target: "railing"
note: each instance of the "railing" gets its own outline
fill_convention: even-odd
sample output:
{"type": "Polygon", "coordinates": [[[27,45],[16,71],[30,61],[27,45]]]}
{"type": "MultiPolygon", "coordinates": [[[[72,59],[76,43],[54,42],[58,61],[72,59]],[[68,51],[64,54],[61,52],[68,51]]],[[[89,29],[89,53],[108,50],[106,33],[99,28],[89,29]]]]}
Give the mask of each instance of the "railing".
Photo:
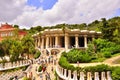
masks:
{"type": "Polygon", "coordinates": [[[104,72],[97,72],[91,73],[93,72],[87,72],[87,74],[86,74],[83,72],[77,73],[77,71],[73,71],[73,72],[70,70],[65,69],[59,66],[56,66],[56,72],[59,77],[65,80],[87,80],[85,79],[90,80],[112,80],[111,76],[110,71],[104,72]]]}
{"type": "Polygon", "coordinates": [[[13,62],[5,63],[1,63],[0,66],[0,71],[11,69],[20,67],[29,65],[31,63],[30,60],[24,60],[22,61],[18,61],[11,63],[13,62]]]}

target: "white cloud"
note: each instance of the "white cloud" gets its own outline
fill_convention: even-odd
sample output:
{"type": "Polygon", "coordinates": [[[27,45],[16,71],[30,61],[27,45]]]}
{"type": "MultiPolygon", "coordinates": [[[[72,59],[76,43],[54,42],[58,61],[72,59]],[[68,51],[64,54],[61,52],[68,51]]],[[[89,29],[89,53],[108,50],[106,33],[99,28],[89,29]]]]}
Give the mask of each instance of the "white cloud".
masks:
{"type": "MultiPolygon", "coordinates": [[[[41,8],[36,9],[35,7],[30,7],[32,6],[24,5],[26,4],[26,0],[11,0],[13,1],[7,0],[1,0],[0,3],[1,6],[2,4],[2,8],[0,7],[0,14],[1,21],[7,21],[15,24],[27,26],[33,26],[42,25],[40,26],[55,25],[61,23],[81,23],[86,22],[84,23],[92,22],[92,21],[97,19],[104,18],[102,17],[108,18],[114,15],[115,11],[119,8],[120,8],[120,0],[105,0],[107,1],[101,0],[58,0],[58,2],[54,5],[52,9],[46,10],[44,10],[41,8]],[[8,1],[7,3],[5,2],[8,1]],[[8,6],[9,5],[11,6],[8,6]]],[[[43,0],[39,0],[41,1],[43,0]]]]}

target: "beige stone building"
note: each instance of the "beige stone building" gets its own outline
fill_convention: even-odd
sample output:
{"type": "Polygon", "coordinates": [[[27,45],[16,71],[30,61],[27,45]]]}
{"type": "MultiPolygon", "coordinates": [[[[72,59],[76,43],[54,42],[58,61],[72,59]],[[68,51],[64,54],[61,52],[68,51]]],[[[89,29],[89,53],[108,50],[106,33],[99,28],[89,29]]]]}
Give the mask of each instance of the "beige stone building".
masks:
{"type": "Polygon", "coordinates": [[[64,48],[66,50],[73,48],[82,48],[80,49],[84,48],[88,48],[87,47],[88,42],[94,40],[92,39],[97,38],[101,36],[101,32],[91,31],[86,30],[72,29],[64,29],[66,30],[58,29],[45,29],[45,30],[39,33],[33,35],[33,36],[35,40],[35,46],[41,49],[54,49],[58,48],[56,49],[64,48]]]}

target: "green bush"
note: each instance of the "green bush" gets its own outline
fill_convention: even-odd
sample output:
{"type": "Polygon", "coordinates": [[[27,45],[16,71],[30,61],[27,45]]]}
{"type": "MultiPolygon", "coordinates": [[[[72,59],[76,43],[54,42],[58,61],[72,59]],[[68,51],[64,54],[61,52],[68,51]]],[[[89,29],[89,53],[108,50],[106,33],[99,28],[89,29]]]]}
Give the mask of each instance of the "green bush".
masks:
{"type": "Polygon", "coordinates": [[[25,77],[21,80],[32,80],[30,78],[26,77],[25,77]]]}
{"type": "Polygon", "coordinates": [[[35,55],[34,53],[34,57],[35,59],[40,58],[38,57],[42,54],[41,53],[40,51],[36,51],[35,55]]]}
{"type": "Polygon", "coordinates": [[[105,58],[110,58],[111,57],[111,53],[109,52],[105,52],[103,53],[105,58]]]}
{"type": "Polygon", "coordinates": [[[112,79],[115,80],[120,80],[120,67],[114,67],[112,70],[112,79]]]}
{"type": "Polygon", "coordinates": [[[90,62],[93,56],[90,56],[90,54],[84,51],[75,49],[72,49],[70,52],[66,53],[65,52],[62,54],[65,58],[66,56],[67,61],[71,63],[77,63],[78,61],[82,63],[83,62],[90,62]]]}
{"type": "Polygon", "coordinates": [[[39,66],[38,71],[39,72],[43,71],[42,70],[42,66],[39,66]]]}

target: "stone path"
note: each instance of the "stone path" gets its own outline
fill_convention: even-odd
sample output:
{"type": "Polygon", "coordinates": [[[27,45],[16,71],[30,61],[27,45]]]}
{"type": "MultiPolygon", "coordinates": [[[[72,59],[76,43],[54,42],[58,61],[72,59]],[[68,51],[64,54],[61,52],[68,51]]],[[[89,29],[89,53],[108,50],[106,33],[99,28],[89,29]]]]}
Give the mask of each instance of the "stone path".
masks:
{"type": "Polygon", "coordinates": [[[118,56],[117,56],[107,59],[103,62],[90,63],[85,63],[73,64],[72,65],[81,67],[94,66],[102,64],[106,64],[112,66],[120,66],[120,64],[115,64],[114,62],[119,59],[120,59],[120,55],[118,56]]]}
{"type": "Polygon", "coordinates": [[[105,60],[104,63],[114,64],[115,61],[119,59],[120,59],[120,55],[118,56],[116,56],[105,60]]]}

